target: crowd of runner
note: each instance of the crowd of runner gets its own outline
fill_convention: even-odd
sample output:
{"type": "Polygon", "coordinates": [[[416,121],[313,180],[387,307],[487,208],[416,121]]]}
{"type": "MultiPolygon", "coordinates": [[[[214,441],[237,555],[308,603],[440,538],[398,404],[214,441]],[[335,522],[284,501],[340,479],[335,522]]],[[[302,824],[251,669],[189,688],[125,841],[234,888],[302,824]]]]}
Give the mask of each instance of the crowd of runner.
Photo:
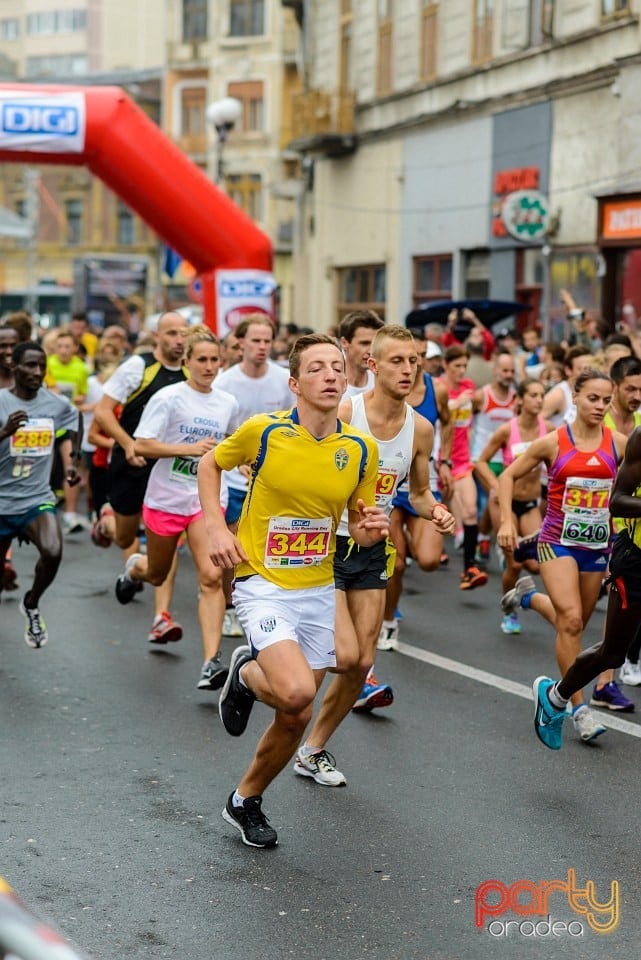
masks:
{"type": "Polygon", "coordinates": [[[133,336],[123,323],[95,334],[81,313],[69,325],[36,338],[27,314],[9,315],[0,325],[0,591],[20,591],[25,643],[39,649],[49,640],[41,600],[58,572],[65,538],[89,537],[97,547],[123,550],[123,568],[114,585],[115,602],[128,605],[148,584],[155,606],[147,641],[154,646],[177,643],[184,631],[172,612],[173,585],[182,544],[191,551],[197,584],[203,660],[196,683],[200,691],[218,691],[221,722],[232,737],[243,734],[256,699],[273,708],[273,716],[244,775],[229,796],[222,815],[251,846],[273,847],[278,837],[261,808],[264,791],[285,766],[323,786],[338,787],[348,782],[327,744],[349,712],[388,709],[395,699],[391,686],[373,672],[376,653],[402,647],[402,577],[409,561],[428,572],[462,558],[458,585],[462,591],[493,587],[487,571],[494,553],[501,572],[497,599],[497,630],[516,635],[528,627],[523,611],[536,612],[552,626],[561,680],[541,676],[534,681],[535,733],[548,748],[559,749],[566,715],[586,744],[607,732],[598,710],[632,712],[635,706],[621,686],[641,684],[641,431],[641,355],[634,331],[601,337],[579,309],[572,309],[566,343],[543,343],[536,328],[493,336],[471,312],[452,312],[446,325],[407,330],[367,310],[350,313],[330,335],[291,328],[276,335],[269,317],[251,313],[221,342],[205,326],[190,326],[178,311],[164,313],[153,331],[133,336]],[[582,634],[602,592],[609,591],[602,642],[583,652],[582,634]],[[10,551],[29,542],[37,551],[33,581],[20,587],[10,551]],[[227,666],[220,655],[224,635],[241,640],[227,666]],[[327,672],[333,675],[322,696],[316,697],[327,672]]]}

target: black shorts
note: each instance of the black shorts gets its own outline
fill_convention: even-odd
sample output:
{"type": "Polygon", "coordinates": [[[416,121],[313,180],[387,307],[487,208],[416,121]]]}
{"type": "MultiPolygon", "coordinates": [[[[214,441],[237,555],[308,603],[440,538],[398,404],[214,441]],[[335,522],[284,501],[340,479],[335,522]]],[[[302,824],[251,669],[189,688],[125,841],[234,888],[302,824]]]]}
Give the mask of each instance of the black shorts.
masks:
{"type": "Polygon", "coordinates": [[[335,588],[343,591],[352,590],[360,590],[385,589],[390,575],[389,568],[390,549],[394,549],[385,540],[370,547],[360,547],[348,537],[338,536],[336,540],[336,551],[334,559],[334,568],[335,588]]]}
{"type": "Polygon", "coordinates": [[[110,464],[109,497],[110,504],[116,512],[124,516],[133,516],[141,512],[148,479],[155,462],[149,462],[143,467],[133,467],[128,464],[122,451],[118,448],[114,450],[110,464]]]}
{"type": "Polygon", "coordinates": [[[512,511],[517,518],[520,518],[532,510],[538,507],[538,500],[532,499],[526,501],[512,499],[512,511]]]}
{"type": "Polygon", "coordinates": [[[609,563],[609,574],[607,582],[611,584],[611,589],[618,592],[622,607],[641,605],[641,551],[631,540],[628,533],[625,529],[615,537],[609,563]]]}

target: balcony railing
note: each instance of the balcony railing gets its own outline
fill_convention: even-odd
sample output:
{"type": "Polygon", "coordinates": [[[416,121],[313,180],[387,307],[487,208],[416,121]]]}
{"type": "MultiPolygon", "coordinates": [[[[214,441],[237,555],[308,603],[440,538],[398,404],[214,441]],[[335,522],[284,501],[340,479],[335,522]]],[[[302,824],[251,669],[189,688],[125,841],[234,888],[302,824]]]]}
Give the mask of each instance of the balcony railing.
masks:
{"type": "Polygon", "coordinates": [[[330,93],[318,90],[313,90],[293,95],[292,126],[292,140],[339,135],[351,135],[355,133],[355,94],[330,93]]]}

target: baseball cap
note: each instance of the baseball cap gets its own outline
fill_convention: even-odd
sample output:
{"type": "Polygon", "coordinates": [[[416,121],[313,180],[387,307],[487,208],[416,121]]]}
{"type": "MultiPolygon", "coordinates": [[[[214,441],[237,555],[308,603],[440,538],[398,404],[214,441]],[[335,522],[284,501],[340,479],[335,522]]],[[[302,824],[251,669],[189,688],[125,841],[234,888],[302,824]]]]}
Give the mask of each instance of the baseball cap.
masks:
{"type": "Polygon", "coordinates": [[[425,353],[425,359],[431,359],[437,357],[442,356],[442,350],[436,343],[432,341],[428,341],[425,353]]]}

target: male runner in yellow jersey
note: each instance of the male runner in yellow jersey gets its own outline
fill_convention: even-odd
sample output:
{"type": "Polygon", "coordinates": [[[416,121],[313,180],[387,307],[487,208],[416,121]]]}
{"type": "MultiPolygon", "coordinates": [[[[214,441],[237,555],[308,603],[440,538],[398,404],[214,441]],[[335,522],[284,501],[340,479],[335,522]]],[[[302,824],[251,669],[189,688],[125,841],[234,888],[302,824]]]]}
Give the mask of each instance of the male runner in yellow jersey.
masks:
{"type": "Polygon", "coordinates": [[[384,511],[374,506],[378,460],[377,446],[371,437],[338,421],[338,406],[346,385],[344,358],[335,340],[319,333],[298,338],[290,356],[290,388],[298,400],[292,411],[255,416],[201,459],[197,476],[213,563],[226,567],[237,566],[233,600],[250,645],[237,648],[232,655],[229,676],[220,696],[219,713],[227,731],[236,737],[244,732],[255,698],[275,709],[274,720],[259,742],[253,760],[222,812],[224,819],[240,830],[244,844],[259,847],[274,847],[278,838],[261,809],[263,791],[291,759],[311,717],[313,700],[327,669],[336,663],[334,647],[335,600],[333,562],[336,529],[345,505],[349,510],[349,531],[356,543],[368,547],[388,536],[388,522],[384,511]],[[249,488],[236,536],[227,529],[219,504],[221,472],[243,464],[253,465],[249,488]]]}

